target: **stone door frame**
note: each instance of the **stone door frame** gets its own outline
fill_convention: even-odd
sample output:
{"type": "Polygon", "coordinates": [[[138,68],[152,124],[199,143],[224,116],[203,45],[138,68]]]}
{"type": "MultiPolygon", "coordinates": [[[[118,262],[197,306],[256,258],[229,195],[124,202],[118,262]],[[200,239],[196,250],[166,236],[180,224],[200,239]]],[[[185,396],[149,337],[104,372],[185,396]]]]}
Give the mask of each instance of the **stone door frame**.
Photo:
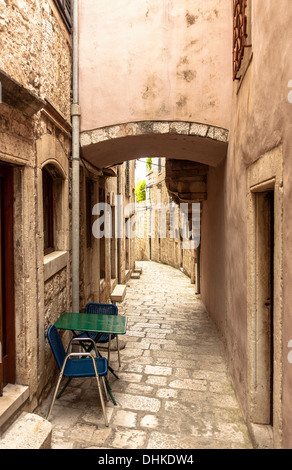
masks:
{"type": "Polygon", "coordinates": [[[273,432],[274,446],[279,448],[281,440],[282,420],[282,383],[283,369],[282,364],[283,310],[283,256],[282,252],[283,238],[283,171],[282,146],[278,146],[265,154],[247,169],[247,344],[248,388],[248,422],[263,425],[267,424],[273,432]],[[256,223],[256,194],[274,190],[274,272],[273,333],[273,341],[274,345],[273,358],[273,397],[267,395],[271,393],[264,385],[260,368],[264,368],[268,357],[262,357],[261,330],[265,326],[258,312],[257,297],[257,288],[259,284],[256,269],[257,260],[256,245],[257,228],[256,223]],[[273,429],[268,425],[266,415],[267,401],[273,399],[273,429]]]}

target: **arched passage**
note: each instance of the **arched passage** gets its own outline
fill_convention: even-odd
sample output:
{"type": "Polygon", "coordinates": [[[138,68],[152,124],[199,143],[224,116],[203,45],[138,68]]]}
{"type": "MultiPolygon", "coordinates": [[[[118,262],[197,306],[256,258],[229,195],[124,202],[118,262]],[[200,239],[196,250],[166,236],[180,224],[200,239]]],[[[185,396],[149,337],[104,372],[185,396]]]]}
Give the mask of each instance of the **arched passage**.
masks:
{"type": "Polygon", "coordinates": [[[102,168],[144,156],[188,160],[216,167],[226,157],[228,142],[228,130],[206,124],[183,121],[143,121],[137,122],[124,123],[91,130],[81,133],[81,145],[82,157],[98,168],[102,168]]]}

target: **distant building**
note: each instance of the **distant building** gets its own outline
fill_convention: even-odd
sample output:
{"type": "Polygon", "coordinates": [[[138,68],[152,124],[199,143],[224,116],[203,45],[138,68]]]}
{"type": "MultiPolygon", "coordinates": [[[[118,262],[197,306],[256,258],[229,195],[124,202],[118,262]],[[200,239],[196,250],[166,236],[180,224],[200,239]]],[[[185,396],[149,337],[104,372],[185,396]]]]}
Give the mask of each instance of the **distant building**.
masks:
{"type": "MultiPolygon", "coordinates": [[[[151,168],[146,175],[146,200],[136,203],[137,233],[135,250],[136,260],[152,260],[157,262],[161,262],[182,270],[185,274],[189,276],[192,283],[196,283],[197,273],[197,257],[196,242],[193,247],[191,243],[192,237],[192,205],[188,203],[184,215],[180,210],[180,205],[174,202],[167,189],[165,180],[166,174],[166,165],[165,158],[152,158],[151,168]]],[[[198,210],[199,206],[194,209],[198,210]]]]}

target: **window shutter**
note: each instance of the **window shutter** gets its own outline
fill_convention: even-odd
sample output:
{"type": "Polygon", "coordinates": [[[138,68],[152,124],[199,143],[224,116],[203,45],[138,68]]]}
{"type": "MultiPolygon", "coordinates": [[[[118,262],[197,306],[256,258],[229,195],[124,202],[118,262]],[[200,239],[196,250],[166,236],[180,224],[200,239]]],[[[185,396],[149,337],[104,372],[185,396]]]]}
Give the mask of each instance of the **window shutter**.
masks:
{"type": "Polygon", "coordinates": [[[72,21],[72,0],[54,0],[63,19],[65,24],[69,31],[71,31],[72,21]]]}
{"type": "Polygon", "coordinates": [[[71,0],[64,0],[64,12],[67,20],[70,26],[71,26],[72,22],[71,2],[71,0]]]}
{"type": "Polygon", "coordinates": [[[125,176],[125,195],[128,196],[130,195],[130,165],[129,161],[126,161],[125,176]]]}
{"type": "Polygon", "coordinates": [[[248,4],[248,0],[234,0],[233,9],[233,80],[240,80],[239,74],[241,67],[246,47],[251,47],[247,42],[248,35],[247,30],[247,26],[248,20],[246,14],[248,4]]]}

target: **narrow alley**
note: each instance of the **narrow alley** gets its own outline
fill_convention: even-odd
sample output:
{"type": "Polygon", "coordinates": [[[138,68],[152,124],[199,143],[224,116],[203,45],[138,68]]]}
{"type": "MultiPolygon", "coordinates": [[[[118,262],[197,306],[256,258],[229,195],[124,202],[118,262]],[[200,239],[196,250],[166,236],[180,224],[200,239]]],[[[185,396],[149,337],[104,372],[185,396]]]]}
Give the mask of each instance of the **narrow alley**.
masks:
{"type": "MultiPolygon", "coordinates": [[[[73,380],[60,399],[56,400],[50,420],[53,426],[52,449],[252,449],[252,444],[230,381],[226,368],[222,346],[214,326],[188,278],[180,271],[169,266],[152,262],[139,262],[142,272],[140,279],[132,279],[128,282],[125,300],[119,306],[119,314],[128,317],[127,335],[120,338],[122,365],[118,372],[117,352],[112,353],[113,364],[119,376],[119,381],[110,374],[110,383],[118,406],[109,401],[106,405],[110,427],[105,427],[94,379],[73,380]]],[[[36,413],[45,417],[51,400],[51,394],[36,413]]]]}

